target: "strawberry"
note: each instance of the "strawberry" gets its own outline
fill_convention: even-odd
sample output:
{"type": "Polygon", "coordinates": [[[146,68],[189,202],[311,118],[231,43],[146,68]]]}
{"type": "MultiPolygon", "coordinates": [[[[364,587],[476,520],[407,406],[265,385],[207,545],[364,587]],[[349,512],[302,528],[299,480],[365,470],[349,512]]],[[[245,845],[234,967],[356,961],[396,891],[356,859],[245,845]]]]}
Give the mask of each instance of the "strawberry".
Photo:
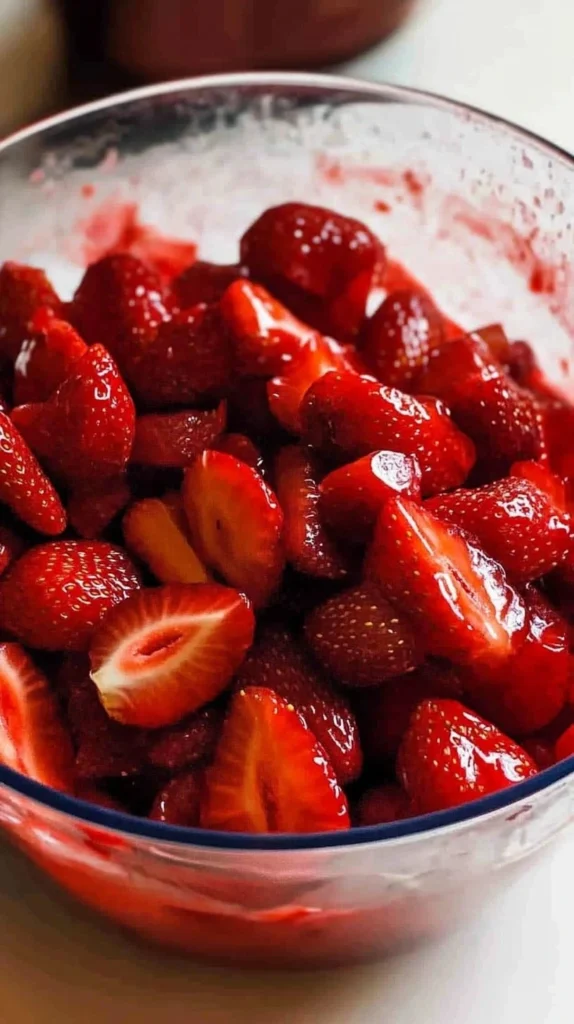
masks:
{"type": "Polygon", "coordinates": [[[314,331],[295,317],[263,287],[245,279],[238,279],[231,284],[221,298],[221,311],[234,343],[236,364],[243,375],[269,377],[282,372],[301,351],[304,346],[314,335],[314,331]]]}
{"type": "Polygon", "coordinates": [[[376,312],[365,322],[360,341],[360,351],[369,369],[376,377],[389,386],[409,390],[418,375],[427,364],[430,352],[441,345],[444,339],[441,315],[430,299],[424,294],[409,290],[403,290],[390,293],[376,312]]]}
{"type": "Polygon", "coordinates": [[[171,406],[190,406],[201,403],[219,401],[230,388],[232,368],[232,352],[227,332],[217,307],[201,305],[174,314],[171,320],[161,323],[154,338],[143,350],[129,377],[132,390],[141,405],[148,409],[159,409],[171,406]]]}
{"type": "Polygon", "coordinates": [[[411,671],[422,661],[415,635],[408,621],[383,597],[375,584],[365,582],[333,596],[310,613],[305,624],[305,635],[313,653],[323,667],[340,682],[352,687],[378,686],[388,679],[411,671]]]}
{"type": "Polygon", "coordinates": [[[271,285],[275,279],[284,280],[315,296],[321,297],[328,309],[332,332],[337,336],[354,336],[363,321],[367,299],[375,273],[380,271],[384,262],[384,251],[382,245],[369,229],[361,222],[317,206],[292,202],[266,210],[243,235],[240,246],[241,262],[245,264],[253,277],[271,285]]]}
{"type": "Polygon", "coordinates": [[[409,797],[401,787],[395,784],[384,784],[368,790],[363,794],[358,803],[354,814],[355,824],[359,826],[367,826],[393,822],[411,817],[412,813],[409,797]]]}
{"type": "Polygon", "coordinates": [[[86,345],[72,326],[65,321],[53,317],[44,331],[34,332],[24,340],[14,366],[14,404],[18,405],[33,402],[45,402],[71,373],[74,365],[87,351],[86,345]]]}
{"type": "Polygon", "coordinates": [[[248,601],[238,592],[216,584],[174,584],[138,591],[107,614],[93,635],[90,647],[91,672],[103,705],[110,717],[126,725],[154,728],[172,724],[216,697],[227,686],[253,640],[254,616],[248,601]]]}
{"type": "Polygon", "coordinates": [[[474,462],[474,449],[471,441],[459,431],[440,402],[418,399],[359,375],[348,373],[327,373],[314,383],[304,397],[300,412],[304,440],[329,460],[339,464],[357,459],[379,449],[394,450],[417,458],[421,467],[423,495],[459,486],[466,478],[474,462]]]}
{"type": "Polygon", "coordinates": [[[44,675],[40,672],[21,646],[15,643],[2,643],[0,649],[0,760],[5,765],[51,787],[68,792],[73,792],[73,753],[69,736],[61,719],[57,699],[44,675]]]}
{"type": "Polygon", "coordinates": [[[149,738],[147,757],[149,763],[152,767],[172,773],[212,761],[222,724],[222,711],[214,705],[200,709],[178,724],[159,731],[154,731],[149,738]]]}
{"type": "Polygon", "coordinates": [[[334,470],[325,477],[319,487],[320,493],[319,508],[322,521],[335,536],[345,542],[364,543],[371,538],[376,519],[385,501],[391,496],[398,493],[419,502],[421,498],[421,470],[416,457],[392,451],[378,451],[364,456],[356,461],[334,470]]]}
{"type": "Polygon", "coordinates": [[[195,769],[184,772],[172,779],[160,790],[155,799],[149,814],[150,819],[172,825],[188,827],[198,827],[200,822],[200,811],[203,783],[203,771],[195,769]]]}
{"type": "Polygon", "coordinates": [[[26,547],[26,545],[22,538],[15,533],[10,527],[0,524],[0,574],[2,574],[12,562],[22,554],[26,547]]]}
{"type": "Polygon", "coordinates": [[[0,466],[0,501],[5,504],[26,524],[41,533],[56,535],[62,532],[66,525],[66,515],[59,497],[50,481],[41,468],[32,452],[10,418],[4,413],[0,411],[0,448],[2,455],[0,466]]]}
{"type": "Polygon", "coordinates": [[[386,597],[411,619],[421,644],[427,653],[446,657],[463,664],[477,661],[500,662],[511,653],[514,636],[524,627],[525,610],[523,601],[507,582],[503,569],[490,559],[463,534],[444,524],[426,509],[404,498],[396,497],[389,500],[380,513],[372,545],[367,555],[366,574],[377,583],[386,597]]]}
{"type": "Polygon", "coordinates": [[[184,309],[200,303],[218,303],[226,290],[233,281],[247,276],[247,269],[239,264],[222,265],[200,260],[196,260],[172,282],[172,288],[176,301],[180,308],[184,309]]]}
{"type": "Polygon", "coordinates": [[[560,736],[556,742],[554,750],[555,760],[558,761],[574,756],[574,725],[570,725],[560,736]]]}
{"type": "Polygon", "coordinates": [[[65,540],[40,545],[25,552],[8,570],[0,581],[0,627],[8,630],[26,645],[47,650],[83,650],[88,646],[93,630],[107,610],[139,586],[138,574],[123,550],[101,541],[81,541],[65,540]]]}
{"type": "Polygon", "coordinates": [[[501,563],[512,578],[519,582],[527,582],[549,572],[566,557],[570,544],[570,517],[556,507],[542,491],[528,480],[517,477],[510,477],[476,489],[460,490],[433,498],[426,502],[426,507],[437,517],[462,528],[475,536],[488,554],[501,563]]]}
{"type": "Polygon", "coordinates": [[[233,696],[212,767],[207,769],[200,821],[203,828],[254,833],[301,832],[305,833],[345,829],[350,825],[347,803],[324,751],[295,709],[278,695],[264,688],[249,687],[233,696]]]}
{"type": "Polygon", "coordinates": [[[306,449],[294,445],[282,448],[275,459],[275,475],[278,498],[284,515],[283,542],[287,559],[296,570],[309,575],[333,579],[343,579],[349,575],[349,566],[347,556],[340,551],[323,526],[319,511],[319,493],[316,470],[312,457],[306,449]]]}
{"type": "Polygon", "coordinates": [[[258,443],[272,439],[281,434],[281,428],[269,408],[267,392],[267,381],[262,378],[252,377],[243,377],[238,379],[229,397],[229,411],[230,429],[246,433],[258,443]]]}
{"type": "Polygon", "coordinates": [[[544,463],[533,461],[520,461],[511,465],[510,476],[530,481],[545,495],[552,506],[561,513],[567,511],[566,488],[563,480],[549,469],[544,463]]]}
{"type": "Polygon", "coordinates": [[[273,692],[295,707],[326,753],[341,785],[345,785],[359,777],[362,765],[362,757],[356,722],[347,699],[333,688],[326,678],[322,676],[293,636],[282,625],[264,627],[256,644],[248,654],[236,677],[236,690],[249,687],[264,688],[273,692]]]}
{"type": "Polygon", "coordinates": [[[300,410],[304,396],[313,383],[329,371],[355,371],[349,345],[345,347],[330,339],[316,333],[303,347],[293,363],[286,368],[281,376],[276,376],[267,383],[267,394],[270,411],[284,428],[294,434],[300,434],[302,429],[300,410]]]}
{"type": "Polygon", "coordinates": [[[29,331],[33,316],[41,307],[59,312],[61,304],[57,295],[43,270],[13,262],[7,261],[0,267],[0,355],[5,356],[12,360],[17,356],[21,345],[29,331]]]}
{"type": "Polygon", "coordinates": [[[411,800],[416,813],[428,813],[454,807],[471,800],[496,792],[537,774],[536,764],[524,750],[492,725],[455,700],[425,700],[419,705],[412,718],[398,754],[398,771],[399,777],[411,800]]]}
{"type": "Polygon", "coordinates": [[[226,404],[222,401],[215,410],[185,410],[168,413],[152,413],[137,417],[132,455],[132,462],[147,466],[182,468],[191,465],[197,456],[206,448],[213,444],[224,430],[226,423],[226,404]]]}
{"type": "MultiPolygon", "coordinates": [[[[502,325],[499,323],[493,323],[485,326],[474,331],[473,334],[479,337],[487,345],[491,355],[501,364],[507,366],[512,360],[512,351],[516,343],[510,343],[502,325]]],[[[462,332],[458,330],[456,337],[460,336],[462,332]]]]}
{"type": "Polygon", "coordinates": [[[252,440],[244,434],[231,432],[223,434],[216,440],[212,446],[213,449],[233,456],[238,459],[244,462],[264,475],[264,465],[261,453],[252,440]]]}
{"type": "Polygon", "coordinates": [[[85,482],[78,485],[69,497],[67,507],[69,523],[82,538],[93,539],[99,537],[112,521],[128,504],[131,498],[131,492],[124,475],[117,476],[98,482],[85,482]]]}
{"type": "Polygon", "coordinates": [[[185,515],[180,519],[177,509],[172,508],[166,502],[156,498],[148,498],[135,503],[129,508],[124,517],[122,526],[127,549],[147,565],[158,580],[164,583],[194,583],[205,582],[209,579],[206,570],[193,549],[189,540],[185,515]]]}
{"type": "Polygon", "coordinates": [[[284,563],[282,540],[283,516],[275,495],[256,470],[230,455],[214,451],[205,451],[185,473],[182,494],[194,548],[205,565],[221,574],[229,584],[245,592],[257,608],[266,605],[280,583],[284,563]]]}

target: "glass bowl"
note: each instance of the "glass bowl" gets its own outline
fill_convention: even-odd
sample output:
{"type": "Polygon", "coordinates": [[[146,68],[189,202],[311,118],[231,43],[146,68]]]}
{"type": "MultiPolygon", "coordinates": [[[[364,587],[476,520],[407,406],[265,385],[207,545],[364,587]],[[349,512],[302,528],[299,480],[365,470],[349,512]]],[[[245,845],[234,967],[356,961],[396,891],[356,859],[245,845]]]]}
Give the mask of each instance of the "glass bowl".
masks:
{"type": "MultiPolygon", "coordinates": [[[[574,163],[568,155],[514,127],[460,105],[409,90],[312,75],[242,74],[150,87],[81,108],[21,132],[0,145],[0,256],[45,265],[65,297],[70,295],[86,263],[111,243],[128,211],[169,236],[194,240],[205,258],[232,262],[242,230],[265,206],[291,199],[319,202],[363,219],[387,242],[390,254],[430,287],[446,312],[468,328],[501,319],[513,337],[528,337],[556,386],[570,392],[574,291],[567,255],[574,250],[574,163]]],[[[0,766],[0,821],[14,841],[45,871],[79,899],[150,940],[212,960],[254,965],[319,966],[372,958],[454,925],[508,882],[508,876],[566,826],[574,814],[573,757],[511,789],[451,811],[393,824],[352,830],[345,834],[247,836],[178,828],[120,814],[62,795],[0,766]]]]}

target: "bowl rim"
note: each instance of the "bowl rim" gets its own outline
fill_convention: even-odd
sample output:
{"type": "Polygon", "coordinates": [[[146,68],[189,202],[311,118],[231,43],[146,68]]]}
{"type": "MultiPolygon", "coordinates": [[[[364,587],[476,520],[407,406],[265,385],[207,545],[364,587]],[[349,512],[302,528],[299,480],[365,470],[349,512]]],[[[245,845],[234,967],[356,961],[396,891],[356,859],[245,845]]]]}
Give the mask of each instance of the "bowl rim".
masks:
{"type": "MultiPolygon", "coordinates": [[[[447,829],[495,814],[554,786],[574,773],[574,755],[528,779],[495,793],[450,809],[387,824],[356,827],[336,832],[257,835],[214,831],[171,825],[103,807],[53,789],[0,763],[0,785],[16,792],[67,817],[145,840],[174,844],[179,846],[211,848],[236,852],[259,851],[277,852],[326,848],[343,850],[350,847],[410,838],[447,829]]],[[[464,102],[449,99],[433,92],[382,82],[371,82],[347,76],[301,72],[267,72],[241,72],[183,78],[139,87],[67,109],[10,134],[0,142],[0,156],[19,144],[60,126],[115,107],[126,107],[135,102],[173,93],[272,87],[276,89],[302,87],[333,94],[345,92],[367,100],[388,100],[400,103],[413,103],[473,118],[480,124],[501,127],[505,132],[574,170],[574,157],[567,150],[504,118],[464,102]]]]}

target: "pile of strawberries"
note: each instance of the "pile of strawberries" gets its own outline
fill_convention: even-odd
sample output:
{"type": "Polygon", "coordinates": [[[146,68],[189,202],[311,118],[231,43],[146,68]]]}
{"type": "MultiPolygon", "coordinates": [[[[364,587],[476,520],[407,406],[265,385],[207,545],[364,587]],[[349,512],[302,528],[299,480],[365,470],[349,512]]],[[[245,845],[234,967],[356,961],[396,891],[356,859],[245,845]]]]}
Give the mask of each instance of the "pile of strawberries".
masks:
{"type": "Polygon", "coordinates": [[[574,698],[569,624],[574,590],[574,552],[569,509],[574,497],[574,409],[551,392],[526,342],[510,342],[498,324],[466,335],[447,320],[422,288],[392,289],[373,315],[366,315],[369,295],[388,281],[384,248],[367,226],[322,208],[290,203],[268,210],[243,234],[238,265],[170,266],[126,252],[108,255],[88,267],[71,303],[62,303],[42,270],[7,262],[0,270],[1,441],[0,488],[0,761],[39,781],[98,803],[175,824],[247,832],[313,832],[388,821],[447,808],[512,785],[574,751],[574,698]]]}

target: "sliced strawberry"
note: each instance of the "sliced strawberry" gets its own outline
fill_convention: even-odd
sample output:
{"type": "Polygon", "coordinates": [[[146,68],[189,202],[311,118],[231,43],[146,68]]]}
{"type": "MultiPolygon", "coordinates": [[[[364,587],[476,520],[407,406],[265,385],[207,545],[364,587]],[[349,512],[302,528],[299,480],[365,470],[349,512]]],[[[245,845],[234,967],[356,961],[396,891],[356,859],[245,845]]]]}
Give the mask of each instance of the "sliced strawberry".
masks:
{"type": "Polygon", "coordinates": [[[0,761],[7,766],[51,787],[68,792],[73,792],[73,753],[70,738],[61,719],[57,699],[44,675],[40,672],[20,645],[15,643],[2,643],[0,649],[0,761]]]}
{"type": "Polygon", "coordinates": [[[14,366],[14,404],[18,405],[33,402],[45,402],[71,373],[74,365],[87,351],[87,346],[72,326],[65,321],[52,317],[44,331],[34,332],[24,340],[14,366]]]}
{"type": "Polygon", "coordinates": [[[421,400],[357,374],[345,373],[328,373],[314,383],[305,396],[300,411],[304,439],[329,460],[339,464],[353,460],[382,448],[417,457],[421,468],[423,495],[459,486],[466,478],[474,462],[474,448],[471,441],[459,431],[440,402],[421,400]]]}
{"type": "Polygon", "coordinates": [[[327,754],[340,784],[344,786],[358,777],[362,766],[362,755],[356,722],[347,699],[335,690],[320,673],[289,631],[280,625],[264,627],[257,642],[247,656],[237,676],[235,688],[261,687],[272,691],[296,708],[327,754]]]}
{"type": "Polygon", "coordinates": [[[237,279],[229,286],[221,300],[221,312],[233,339],[236,364],[243,375],[269,377],[284,371],[316,332],[295,317],[264,288],[248,280],[237,279]]]}
{"type": "Polygon", "coordinates": [[[2,574],[13,561],[21,555],[26,548],[26,544],[24,540],[10,528],[4,525],[0,525],[0,574],[2,574]]]}
{"type": "Polygon", "coordinates": [[[204,775],[203,771],[195,769],[186,771],[172,779],[160,790],[155,799],[149,815],[149,819],[183,827],[198,827],[200,822],[200,812],[204,775]]]}
{"type": "Polygon", "coordinates": [[[423,661],[410,622],[384,598],[375,584],[366,582],[335,595],[313,610],[306,620],[305,635],[313,653],[325,669],[339,682],[352,687],[378,686],[387,679],[409,672],[423,661]]]}
{"type": "Polygon", "coordinates": [[[427,365],[430,352],[441,345],[444,340],[442,317],[432,301],[422,292],[404,290],[391,293],[364,326],[360,342],[360,351],[370,371],[384,383],[390,386],[409,390],[418,375],[427,365]]]}
{"type": "Polygon", "coordinates": [[[223,713],[220,708],[212,705],[198,710],[178,724],[152,733],[149,739],[147,757],[149,764],[155,768],[172,773],[207,763],[212,762],[223,721],[223,713]]]}
{"type": "Polygon", "coordinates": [[[186,527],[180,520],[178,513],[161,499],[150,498],[137,502],[128,509],[122,522],[125,544],[129,551],[143,561],[161,583],[193,583],[206,582],[208,578],[207,571],[191,546],[186,527]]]}
{"type": "Polygon", "coordinates": [[[275,459],[275,477],[278,497],[284,516],[283,541],[287,560],[298,571],[313,576],[324,577],[328,579],[343,579],[349,575],[349,561],[345,554],[339,550],[321,522],[319,509],[319,492],[316,469],[311,455],[306,449],[294,445],[282,448],[275,459]]]}
{"type": "Polygon", "coordinates": [[[5,504],[26,524],[41,533],[54,536],[61,533],[66,527],[66,515],[58,494],[41,468],[32,452],[10,418],[4,413],[0,411],[0,448],[2,459],[0,466],[0,501],[5,504]]]}
{"type": "Polygon", "coordinates": [[[380,513],[372,546],[367,556],[367,573],[378,585],[385,596],[411,619],[421,644],[428,653],[465,663],[477,660],[500,662],[511,653],[514,637],[525,625],[525,610],[523,601],[507,582],[502,567],[490,559],[463,534],[444,524],[427,510],[406,499],[397,497],[389,500],[380,513]]]}
{"type": "Polygon", "coordinates": [[[94,628],[108,609],[139,587],[139,577],[131,561],[121,549],[101,541],[76,541],[64,540],[41,545],[27,551],[8,570],[0,581],[0,627],[7,630],[28,646],[50,650],[82,650],[87,647],[94,628]]]}
{"type": "Polygon", "coordinates": [[[124,474],[98,482],[79,484],[68,499],[67,511],[70,524],[79,535],[86,539],[94,539],[100,536],[113,520],[128,504],[131,499],[131,492],[124,474]]]}
{"type": "Polygon", "coordinates": [[[561,513],[567,511],[566,488],[563,480],[549,469],[544,463],[533,461],[520,461],[511,465],[510,476],[530,481],[546,496],[551,504],[561,513]]]}
{"type": "Polygon", "coordinates": [[[230,284],[237,279],[247,277],[247,269],[238,264],[225,265],[196,260],[193,264],[184,270],[172,283],[172,288],[177,302],[181,309],[190,307],[200,303],[215,303],[219,301],[230,284]]]}
{"type": "Polygon", "coordinates": [[[131,370],[129,379],[134,394],[143,407],[150,409],[159,409],[171,406],[192,406],[200,403],[217,401],[226,395],[230,387],[232,371],[232,351],[228,334],[217,307],[200,305],[174,314],[172,319],[159,325],[156,335],[144,349],[137,363],[131,370]]]}
{"type": "Polygon", "coordinates": [[[245,592],[256,607],[264,606],[278,587],[284,566],[284,555],[282,541],[283,515],[275,495],[256,470],[230,455],[214,451],[205,451],[185,473],[182,493],[194,548],[205,565],[221,574],[228,583],[245,592]]]}
{"type": "Polygon", "coordinates": [[[251,467],[258,470],[263,475],[264,465],[261,453],[252,440],[244,434],[231,432],[223,434],[216,440],[212,446],[213,449],[233,456],[238,459],[244,462],[251,467]]]}
{"type": "Polygon", "coordinates": [[[295,434],[300,434],[302,429],[300,410],[304,396],[313,383],[329,371],[345,371],[356,372],[350,347],[345,347],[330,339],[316,333],[304,346],[292,364],[286,368],[281,376],[275,377],[267,383],[267,394],[270,411],[284,428],[295,434]]]}
{"type": "Polygon", "coordinates": [[[359,801],[354,814],[355,824],[359,826],[366,826],[382,824],[405,819],[412,816],[411,802],[407,794],[398,784],[385,784],[366,791],[359,801]]]}
{"type": "Polygon", "coordinates": [[[223,401],[215,410],[185,410],[168,413],[152,413],[137,417],[132,455],[132,462],[147,466],[182,468],[191,465],[197,456],[206,448],[213,444],[225,429],[226,421],[226,406],[223,401]]]}
{"type": "Polygon", "coordinates": [[[229,683],[253,640],[254,616],[248,601],[236,591],[216,584],[173,584],[139,591],[107,614],[92,638],[90,653],[92,672],[103,705],[110,717],[126,725],[154,728],[174,723],[216,697],[229,683]]]}
{"type": "Polygon", "coordinates": [[[322,521],[334,535],[344,542],[363,543],[371,538],[376,520],[384,502],[390,497],[398,493],[419,502],[421,498],[421,470],[416,457],[392,451],[374,452],[329,473],[320,484],[320,497],[319,508],[322,521]]]}
{"type": "Polygon", "coordinates": [[[6,261],[0,269],[0,354],[12,360],[16,358],[22,343],[29,331],[35,313],[41,308],[59,311],[61,304],[57,295],[43,270],[10,261],[6,261]]]}
{"type": "Polygon", "coordinates": [[[432,513],[443,521],[455,524],[475,536],[487,553],[501,563],[512,578],[520,582],[527,582],[549,572],[566,557],[570,544],[570,516],[559,510],[537,486],[520,477],[510,477],[476,489],[461,490],[430,499],[425,505],[432,513]]]}
{"type": "Polygon", "coordinates": [[[524,750],[492,725],[455,700],[425,700],[419,705],[412,718],[398,755],[399,777],[410,798],[417,813],[426,813],[446,809],[506,788],[538,773],[534,762],[524,750]]]}
{"type": "Polygon", "coordinates": [[[278,695],[264,688],[249,687],[233,696],[213,765],[206,773],[206,785],[201,810],[201,825],[206,828],[254,833],[301,832],[305,833],[345,829],[350,825],[347,803],[324,751],[295,709],[278,695]]]}

